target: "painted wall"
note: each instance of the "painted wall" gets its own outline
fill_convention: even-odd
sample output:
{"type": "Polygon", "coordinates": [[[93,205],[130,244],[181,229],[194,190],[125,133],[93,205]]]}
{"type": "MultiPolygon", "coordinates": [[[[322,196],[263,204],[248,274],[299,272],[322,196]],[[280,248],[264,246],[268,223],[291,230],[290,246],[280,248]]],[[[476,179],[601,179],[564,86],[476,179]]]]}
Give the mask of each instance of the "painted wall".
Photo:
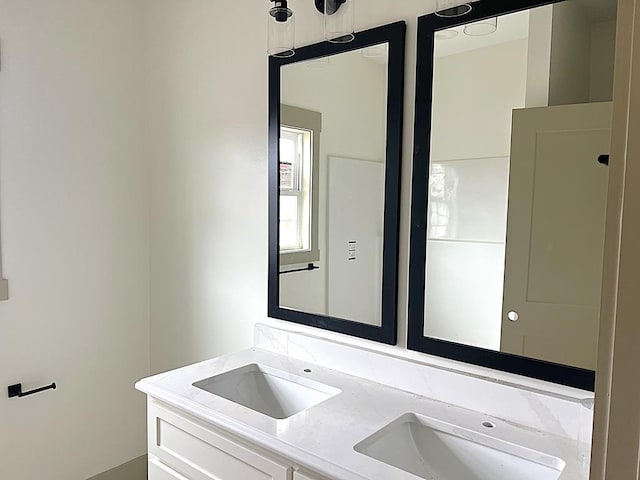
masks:
{"type": "Polygon", "coordinates": [[[550,63],[553,17],[553,5],[548,5],[530,10],[529,14],[527,74],[526,107],[531,107],[548,106],[549,99],[550,73],[551,61],[550,63]]]}
{"type": "Polygon", "coordinates": [[[21,382],[26,390],[56,381],[59,389],[20,399],[8,399],[4,393],[0,397],[0,479],[34,479],[68,480],[85,479],[145,453],[145,397],[132,389],[135,381],[149,373],[149,327],[148,194],[146,153],[144,148],[141,52],[141,3],[133,0],[88,1],[84,0],[0,0],[0,39],[2,43],[2,70],[0,74],[0,180],[3,272],[9,282],[10,300],[0,303],[0,385],[4,392],[7,385],[21,382]]]}
{"type": "Polygon", "coordinates": [[[589,102],[590,82],[589,78],[591,58],[590,50],[591,34],[591,26],[587,16],[579,4],[575,2],[563,2],[553,6],[552,32],[550,66],[550,72],[549,105],[559,105],[579,103],[589,102]]]}
{"type": "MultiPolygon", "coordinates": [[[[145,54],[153,81],[147,86],[151,97],[150,133],[151,143],[151,355],[153,371],[161,371],[203,359],[249,347],[252,341],[252,327],[258,321],[267,321],[267,172],[267,80],[266,31],[267,7],[249,0],[232,2],[225,5],[225,15],[220,15],[220,8],[209,0],[146,0],[145,54]],[[243,18],[241,23],[229,22],[236,18],[243,18]]],[[[409,195],[411,152],[412,99],[415,58],[415,17],[431,9],[421,0],[406,0],[401,8],[383,0],[372,0],[358,11],[356,28],[360,30],[408,18],[405,119],[403,170],[401,264],[406,266],[409,224],[409,195]]],[[[310,44],[322,39],[322,18],[311,2],[296,1],[291,4],[297,15],[297,45],[310,44]]],[[[401,272],[400,303],[406,306],[406,270],[401,272]]],[[[399,323],[405,328],[407,314],[401,306],[399,323]]],[[[399,337],[404,343],[402,330],[399,337]]]]}
{"type": "Polygon", "coordinates": [[[533,10],[530,16],[529,56],[527,94],[527,106],[562,105],[580,103],[611,101],[613,93],[613,73],[615,54],[616,20],[603,17],[596,19],[592,18],[579,2],[563,2],[558,4],[538,8],[533,10]]]}
{"type": "Polygon", "coordinates": [[[590,76],[590,102],[612,101],[613,93],[616,33],[616,21],[609,21],[593,24],[591,30],[591,53],[590,76]]]}
{"type": "MultiPolygon", "coordinates": [[[[23,380],[26,389],[57,380],[59,389],[26,399],[1,400],[0,423],[18,436],[1,436],[0,449],[13,461],[0,463],[0,478],[41,478],[44,464],[51,479],[86,478],[145,453],[144,397],[131,388],[136,380],[154,372],[251,346],[253,323],[266,320],[267,208],[267,64],[265,35],[266,10],[247,0],[228,4],[224,16],[216,3],[202,0],[114,0],[0,1],[2,46],[0,150],[3,274],[10,280],[11,300],[0,305],[0,376],[5,386],[23,380]],[[243,17],[240,27],[228,20],[243,17]],[[232,41],[221,42],[225,32],[232,41]]],[[[415,0],[416,11],[399,12],[380,0],[359,18],[359,29],[418,14],[424,6],[415,0]]],[[[309,22],[300,41],[309,43],[321,38],[322,21],[309,4],[295,7],[309,22]]]]}
{"type": "MultiPolygon", "coordinates": [[[[282,103],[319,112],[323,115],[319,157],[319,235],[320,257],[318,270],[281,275],[281,305],[316,313],[334,315],[371,324],[380,324],[380,318],[372,313],[380,302],[381,284],[374,285],[374,263],[366,260],[365,252],[379,248],[376,239],[368,236],[367,229],[349,229],[351,236],[359,240],[360,261],[347,261],[347,245],[337,241],[343,236],[334,230],[339,220],[330,216],[328,211],[332,197],[340,192],[330,188],[329,175],[329,156],[337,156],[382,163],[385,157],[386,131],[387,66],[379,62],[363,57],[358,51],[332,57],[328,63],[316,62],[286,66],[282,71],[282,103]]],[[[379,183],[352,182],[342,190],[363,201],[362,208],[370,209],[383,194],[384,182],[382,177],[379,183]]],[[[382,232],[382,206],[379,207],[380,226],[377,233],[382,232]]],[[[358,202],[350,202],[351,208],[357,208],[358,202]]],[[[354,227],[355,222],[350,222],[350,227],[354,227]]]]}
{"type": "Polygon", "coordinates": [[[436,59],[434,73],[434,95],[432,141],[432,157],[438,161],[471,158],[504,156],[510,152],[511,110],[517,106],[523,106],[526,87],[527,40],[517,40],[436,59]]]}
{"type": "Polygon", "coordinates": [[[267,100],[266,9],[249,0],[226,3],[223,10],[218,3],[207,0],[147,0],[145,4],[145,57],[148,70],[150,162],[151,264],[151,362],[154,373],[247,347],[251,344],[253,323],[266,317],[267,256],[267,100]]]}

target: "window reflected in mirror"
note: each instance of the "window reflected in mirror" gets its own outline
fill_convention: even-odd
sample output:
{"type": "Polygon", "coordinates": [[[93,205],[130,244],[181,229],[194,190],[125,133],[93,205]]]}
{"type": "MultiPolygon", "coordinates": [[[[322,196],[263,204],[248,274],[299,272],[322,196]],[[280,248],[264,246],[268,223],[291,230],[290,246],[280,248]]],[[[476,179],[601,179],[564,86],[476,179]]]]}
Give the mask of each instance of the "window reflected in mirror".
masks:
{"type": "Polygon", "coordinates": [[[319,261],[319,252],[317,242],[317,205],[318,201],[317,188],[317,168],[319,151],[314,145],[314,138],[320,135],[321,113],[284,105],[281,114],[283,121],[280,131],[279,188],[280,203],[279,218],[280,250],[281,264],[311,263],[319,261]]]}

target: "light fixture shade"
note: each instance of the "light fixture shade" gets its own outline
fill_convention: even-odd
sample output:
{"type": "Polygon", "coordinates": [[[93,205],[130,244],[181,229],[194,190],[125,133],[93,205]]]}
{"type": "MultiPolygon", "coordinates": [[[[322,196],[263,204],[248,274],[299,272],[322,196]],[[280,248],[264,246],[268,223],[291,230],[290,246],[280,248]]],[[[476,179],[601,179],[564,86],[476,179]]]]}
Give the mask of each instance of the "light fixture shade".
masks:
{"type": "Polygon", "coordinates": [[[464,34],[471,36],[480,36],[489,35],[497,31],[497,17],[493,17],[465,25],[463,29],[464,34]]]}
{"type": "Polygon", "coordinates": [[[375,59],[383,58],[388,56],[388,43],[380,43],[382,44],[373,45],[365,48],[361,50],[361,55],[366,58],[375,59]]]}
{"type": "Polygon", "coordinates": [[[435,15],[442,17],[456,17],[464,15],[470,12],[472,8],[470,3],[465,2],[460,0],[436,0],[436,8],[435,15]]]}
{"type": "Polygon", "coordinates": [[[453,29],[444,29],[446,30],[442,30],[435,32],[435,38],[439,40],[449,40],[454,38],[458,36],[459,32],[457,30],[453,29]]]}
{"type": "Polygon", "coordinates": [[[335,43],[346,43],[352,41],[355,37],[354,33],[355,31],[355,0],[324,0],[324,21],[325,39],[330,42],[335,43]]]}
{"type": "Polygon", "coordinates": [[[268,13],[268,54],[278,57],[289,57],[294,55],[295,27],[295,18],[291,9],[287,8],[286,2],[275,2],[276,6],[270,9],[268,13]]]}

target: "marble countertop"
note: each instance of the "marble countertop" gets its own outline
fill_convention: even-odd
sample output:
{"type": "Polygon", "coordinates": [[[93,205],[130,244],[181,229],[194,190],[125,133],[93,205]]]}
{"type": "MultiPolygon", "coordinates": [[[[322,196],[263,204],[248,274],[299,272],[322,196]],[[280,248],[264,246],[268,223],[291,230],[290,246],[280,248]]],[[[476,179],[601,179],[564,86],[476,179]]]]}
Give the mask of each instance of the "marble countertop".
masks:
{"type": "Polygon", "coordinates": [[[577,442],[573,439],[540,431],[498,418],[424,397],[279,354],[254,348],[213,359],[143,379],[136,384],[136,388],[150,396],[288,459],[299,465],[336,480],[419,480],[416,476],[356,452],[353,447],[392,421],[409,412],[432,418],[532,449],[564,460],[567,464],[558,480],[582,480],[588,478],[588,474],[578,461],[577,442]],[[267,416],[193,386],[192,383],[250,364],[260,364],[340,389],[340,393],[319,404],[286,419],[279,420],[267,416]],[[489,432],[482,422],[490,422],[496,426],[489,432]]]}

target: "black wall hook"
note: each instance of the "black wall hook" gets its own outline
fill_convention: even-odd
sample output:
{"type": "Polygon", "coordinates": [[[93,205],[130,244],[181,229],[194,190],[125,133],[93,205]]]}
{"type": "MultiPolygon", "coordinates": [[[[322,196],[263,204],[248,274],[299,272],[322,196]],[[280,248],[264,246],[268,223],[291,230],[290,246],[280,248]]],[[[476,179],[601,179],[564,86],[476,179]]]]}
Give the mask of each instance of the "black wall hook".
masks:
{"type": "Polygon", "coordinates": [[[45,386],[26,392],[22,392],[22,384],[20,383],[14,385],[8,386],[8,398],[17,397],[22,397],[30,395],[51,389],[56,389],[57,387],[54,381],[52,384],[45,386]]]}

